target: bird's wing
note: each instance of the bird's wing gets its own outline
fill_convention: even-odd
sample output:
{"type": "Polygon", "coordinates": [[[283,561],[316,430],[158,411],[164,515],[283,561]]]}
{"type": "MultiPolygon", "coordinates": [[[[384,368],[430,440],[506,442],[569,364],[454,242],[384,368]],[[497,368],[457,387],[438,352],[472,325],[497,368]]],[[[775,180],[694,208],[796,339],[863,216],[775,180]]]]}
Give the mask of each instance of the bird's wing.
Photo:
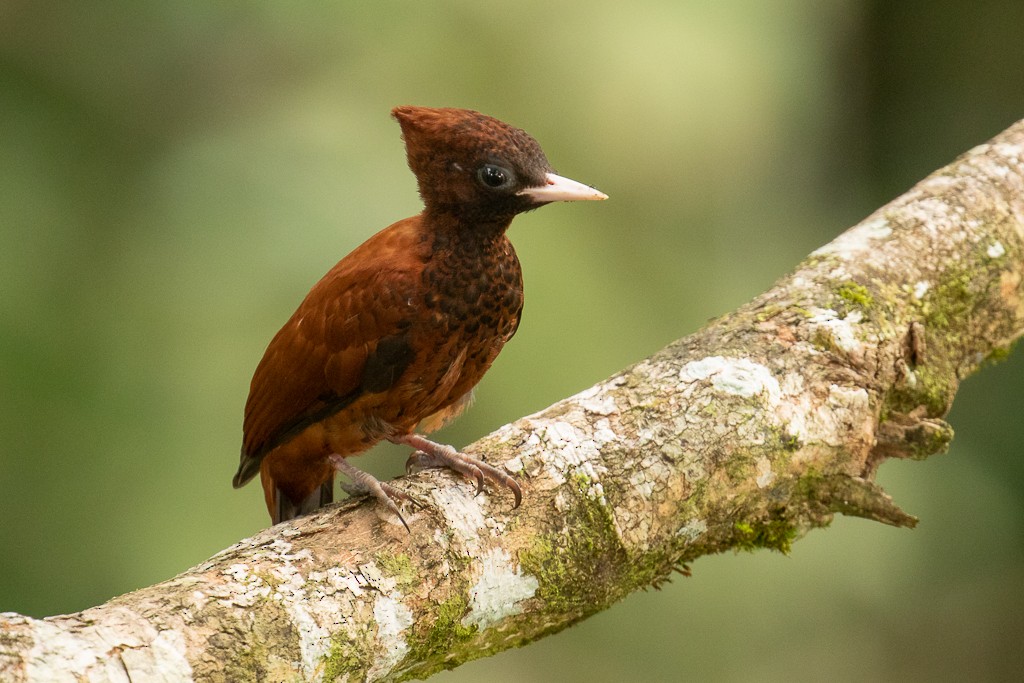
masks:
{"type": "Polygon", "coordinates": [[[337,264],[312,289],[289,320],[273,338],[253,376],[244,415],[241,463],[233,485],[240,487],[255,475],[265,454],[312,424],[331,416],[365,392],[385,391],[413,357],[402,332],[410,325],[422,262],[416,255],[420,244],[418,216],[395,224],[376,234],[337,264]]]}

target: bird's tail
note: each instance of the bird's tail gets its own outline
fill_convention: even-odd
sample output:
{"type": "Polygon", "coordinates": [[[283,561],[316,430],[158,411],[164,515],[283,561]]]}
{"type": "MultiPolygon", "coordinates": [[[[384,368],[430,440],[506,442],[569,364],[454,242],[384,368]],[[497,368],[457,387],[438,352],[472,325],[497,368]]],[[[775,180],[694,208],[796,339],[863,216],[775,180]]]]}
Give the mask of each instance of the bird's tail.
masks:
{"type": "Polygon", "coordinates": [[[315,511],[324,506],[333,502],[334,484],[334,477],[332,476],[315,489],[311,494],[296,504],[276,486],[272,478],[266,476],[262,478],[267,506],[274,525],[315,511]]]}
{"type": "Polygon", "coordinates": [[[262,457],[254,457],[246,454],[243,450],[240,460],[239,468],[233,478],[232,483],[234,489],[240,488],[250,481],[260,470],[260,466],[263,459],[262,457]]]}

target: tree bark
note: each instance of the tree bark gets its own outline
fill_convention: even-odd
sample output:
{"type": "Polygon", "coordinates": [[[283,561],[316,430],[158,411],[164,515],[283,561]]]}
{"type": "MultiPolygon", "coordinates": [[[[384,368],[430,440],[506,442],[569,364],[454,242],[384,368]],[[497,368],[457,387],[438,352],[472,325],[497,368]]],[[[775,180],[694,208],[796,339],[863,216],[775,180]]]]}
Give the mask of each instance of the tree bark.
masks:
{"type": "Polygon", "coordinates": [[[827,525],[836,511],[904,527],[915,524],[872,480],[879,463],[888,458],[923,458],[946,449],[953,432],[943,420],[961,380],[987,362],[1003,358],[1024,327],[1024,126],[1022,121],[932,175],[822,248],[756,300],[578,395],[503,427],[465,450],[510,470],[524,486],[524,505],[512,511],[509,492],[491,488],[477,497],[471,485],[448,472],[428,471],[398,481],[425,505],[407,516],[411,534],[382,505],[354,500],[263,531],[170,580],[76,614],[34,619],[11,613],[0,615],[0,679],[7,681],[162,681],[405,680],[529,642],[593,614],[640,587],[655,586],[702,555],[740,548],[787,549],[810,529],[827,525]]]}

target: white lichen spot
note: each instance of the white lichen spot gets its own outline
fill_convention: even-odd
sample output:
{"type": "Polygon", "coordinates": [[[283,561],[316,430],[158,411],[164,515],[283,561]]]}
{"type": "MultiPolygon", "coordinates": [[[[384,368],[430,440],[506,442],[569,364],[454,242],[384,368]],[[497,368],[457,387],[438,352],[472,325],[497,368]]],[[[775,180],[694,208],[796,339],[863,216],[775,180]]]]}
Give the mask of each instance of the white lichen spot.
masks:
{"type": "Polygon", "coordinates": [[[289,564],[294,561],[299,560],[308,560],[312,559],[312,553],[307,547],[296,553],[291,553],[292,543],[281,539],[276,539],[270,546],[272,550],[276,552],[281,560],[289,564]]]}
{"type": "Polygon", "coordinates": [[[618,436],[611,428],[611,423],[606,417],[595,421],[595,430],[593,436],[593,440],[600,446],[617,440],[618,436]]]}
{"type": "Polygon", "coordinates": [[[9,614],[20,622],[32,644],[22,654],[14,669],[2,668],[16,678],[6,677],[2,680],[49,681],[167,681],[171,683],[187,683],[193,681],[193,673],[187,657],[184,638],[180,632],[172,630],[159,630],[150,619],[128,608],[108,605],[96,610],[103,613],[101,619],[91,620],[89,610],[82,614],[57,617],[57,623],[9,614]]]}
{"type": "Polygon", "coordinates": [[[972,157],[981,156],[987,154],[991,146],[989,143],[984,143],[977,145],[969,150],[963,155],[966,157],[972,157]]]}
{"type": "Polygon", "coordinates": [[[772,469],[771,461],[765,457],[760,457],[756,463],[756,470],[757,472],[756,483],[759,488],[764,488],[768,486],[775,480],[776,476],[772,469]]]}
{"type": "Polygon", "coordinates": [[[994,145],[995,151],[1000,155],[1019,159],[1024,156],[1024,144],[1019,143],[999,142],[994,145]]]}
{"type": "Polygon", "coordinates": [[[150,643],[148,648],[125,648],[120,650],[120,657],[131,676],[130,681],[166,681],[170,683],[180,682],[184,683],[193,681],[191,666],[186,656],[186,645],[184,635],[176,630],[161,630],[150,643]]]}
{"type": "Polygon", "coordinates": [[[506,424],[494,431],[489,435],[492,437],[499,443],[508,443],[518,431],[513,424],[506,424]]]}
{"type": "Polygon", "coordinates": [[[811,315],[808,319],[808,322],[812,324],[820,324],[825,323],[839,319],[839,313],[832,309],[828,309],[814,308],[810,310],[811,315]]]}
{"type": "Polygon", "coordinates": [[[249,566],[243,563],[237,563],[229,566],[223,571],[224,574],[231,577],[234,581],[244,582],[248,578],[249,566]]]}
{"type": "Polygon", "coordinates": [[[812,252],[814,256],[833,254],[848,258],[867,250],[873,248],[873,241],[886,238],[892,234],[892,228],[884,217],[879,216],[869,219],[843,233],[833,241],[812,252]]]}
{"type": "MultiPolygon", "coordinates": [[[[297,630],[301,671],[311,676],[330,649],[330,630],[321,626],[321,622],[328,623],[324,616],[333,610],[317,584],[309,584],[299,564],[312,559],[311,549],[305,548],[293,553],[291,542],[279,538],[268,544],[266,553],[256,553],[256,557],[270,556],[271,562],[270,574],[275,585],[274,590],[258,577],[250,576],[249,581],[259,581],[253,589],[279,603],[289,613],[291,622],[297,630]],[[309,595],[311,590],[320,600],[311,602],[309,595]]],[[[240,601],[236,598],[232,601],[237,605],[240,601]]]]}
{"type": "Polygon", "coordinates": [[[863,313],[859,310],[850,311],[845,317],[840,319],[837,312],[831,309],[815,309],[815,314],[808,320],[809,324],[817,326],[827,331],[836,347],[846,353],[851,354],[859,352],[863,347],[862,342],[857,338],[855,325],[863,321],[863,313]]]}
{"type": "Polygon", "coordinates": [[[921,300],[930,289],[930,283],[926,281],[922,280],[915,283],[913,291],[914,299],[921,300]]]}
{"type": "MultiPolygon", "coordinates": [[[[917,191],[917,188],[911,190],[906,196],[913,196],[912,201],[920,201],[921,197],[928,193],[939,195],[944,194],[949,191],[957,185],[958,181],[956,177],[942,174],[929,177],[922,181],[920,185],[924,192],[917,191]]],[[[912,203],[908,200],[904,205],[912,203]]]]}
{"type": "Polygon", "coordinates": [[[813,433],[811,422],[811,415],[813,408],[808,397],[799,394],[795,394],[779,405],[778,414],[785,426],[786,434],[800,442],[806,442],[812,437],[813,433]]]}
{"type": "Polygon", "coordinates": [[[374,602],[373,613],[377,628],[376,638],[379,645],[379,651],[366,675],[366,680],[376,680],[391,672],[394,668],[408,653],[409,647],[403,633],[413,624],[413,614],[405,605],[390,596],[381,594],[377,596],[374,602]]]}
{"type": "Polygon", "coordinates": [[[993,244],[989,246],[986,252],[989,258],[999,258],[1005,255],[1006,251],[1004,247],[1001,242],[997,240],[993,244]]]}
{"type": "MultiPolygon", "coordinates": [[[[685,453],[684,447],[680,443],[673,441],[668,441],[661,445],[661,453],[671,461],[675,462],[682,458],[685,453]]],[[[683,431],[683,427],[677,427],[678,431],[683,431]]],[[[677,424],[685,421],[681,420],[677,420],[677,424]]]]}
{"type": "Polygon", "coordinates": [[[654,482],[642,468],[637,468],[630,476],[628,480],[634,493],[640,497],[646,499],[651,497],[654,490],[654,482]]]}
{"type": "Polygon", "coordinates": [[[192,607],[199,611],[203,610],[208,602],[209,596],[205,593],[199,590],[194,590],[191,595],[192,599],[192,607]]]}
{"type": "MultiPolygon", "coordinates": [[[[598,482],[605,471],[600,456],[600,448],[608,441],[616,438],[607,422],[593,434],[578,428],[565,420],[552,420],[536,419],[531,421],[533,430],[538,437],[537,449],[543,452],[542,462],[547,476],[551,481],[552,486],[561,486],[573,472],[580,472],[593,482],[598,482]]],[[[603,490],[597,493],[603,499],[603,490]]]]}
{"type": "Polygon", "coordinates": [[[555,443],[560,442],[570,444],[580,440],[580,435],[578,431],[572,424],[562,421],[554,421],[549,424],[546,433],[549,442],[555,443]]]}
{"type": "Polygon", "coordinates": [[[481,630],[508,617],[522,612],[521,603],[535,595],[540,584],[534,576],[522,573],[519,567],[513,566],[510,555],[502,548],[498,547],[487,550],[481,558],[479,578],[470,590],[469,612],[461,621],[465,626],[477,625],[481,630]]]}
{"type": "Polygon", "coordinates": [[[365,578],[368,585],[379,592],[387,594],[392,592],[396,589],[397,583],[396,579],[385,575],[374,562],[357,565],[360,574],[365,578]]]}
{"type": "Polygon", "coordinates": [[[803,394],[806,383],[805,378],[800,374],[796,372],[790,372],[785,375],[780,383],[780,389],[785,397],[803,394]]]}
{"type": "Polygon", "coordinates": [[[892,235],[892,229],[885,217],[876,217],[862,223],[860,227],[871,239],[881,239],[892,235]]]}
{"type": "Polygon", "coordinates": [[[599,502],[602,506],[607,506],[603,485],[600,480],[600,477],[593,463],[586,461],[579,465],[576,471],[582,475],[586,483],[585,487],[581,487],[582,493],[592,500],[599,502]]]}
{"type": "MultiPolygon", "coordinates": [[[[487,528],[487,520],[480,502],[474,498],[474,489],[464,486],[433,487],[430,494],[434,501],[434,509],[443,513],[447,521],[449,528],[457,533],[461,541],[471,551],[479,547],[482,534],[487,528]]],[[[481,496],[491,495],[485,491],[481,496]]]]}
{"type": "Polygon", "coordinates": [[[719,356],[710,356],[696,361],[692,361],[686,364],[680,371],[680,379],[689,382],[706,379],[711,376],[721,371],[726,365],[726,358],[719,356]]]}
{"type": "Polygon", "coordinates": [[[505,461],[504,466],[508,471],[514,474],[524,471],[525,466],[522,453],[518,452],[512,457],[505,461]]]}
{"type": "MultiPolygon", "coordinates": [[[[809,396],[787,381],[785,385],[795,391],[786,391],[785,398],[779,405],[776,413],[787,434],[798,440],[800,446],[808,444],[819,444],[835,447],[849,444],[854,434],[869,438],[870,416],[867,391],[859,387],[848,387],[835,384],[830,385],[828,396],[824,403],[809,396]]],[[[769,464],[758,461],[758,486],[770,485],[769,464]]],[[[796,454],[794,458],[802,457],[796,454]]]]}
{"type": "Polygon", "coordinates": [[[210,595],[217,598],[220,604],[227,606],[249,607],[270,594],[272,589],[259,577],[251,574],[248,565],[241,563],[236,563],[220,572],[232,580],[222,587],[210,591],[210,595]]]}
{"type": "Polygon", "coordinates": [[[314,672],[322,659],[330,652],[330,631],[322,627],[305,603],[307,593],[298,581],[291,580],[287,586],[282,584],[275,595],[291,616],[291,621],[298,631],[302,670],[307,673],[314,672]]]}
{"type": "Polygon", "coordinates": [[[870,401],[867,390],[862,387],[837,385],[832,383],[829,388],[829,394],[828,399],[830,407],[834,409],[841,409],[851,414],[868,414],[870,401]]]}
{"type": "Polygon", "coordinates": [[[1015,170],[1005,165],[994,163],[989,165],[988,171],[1001,178],[1007,178],[1015,174],[1015,170]]]}
{"type": "Polygon", "coordinates": [[[341,592],[348,593],[354,596],[360,594],[364,589],[356,577],[350,571],[335,567],[329,567],[326,572],[324,580],[320,583],[321,589],[325,595],[329,595],[341,592]]]}
{"type": "Polygon", "coordinates": [[[707,523],[703,520],[690,520],[676,532],[677,536],[688,542],[694,541],[707,532],[707,523]]]}
{"type": "Polygon", "coordinates": [[[680,380],[688,384],[700,380],[710,380],[714,388],[720,392],[747,398],[762,394],[772,403],[777,402],[780,396],[779,383],[766,366],[743,358],[727,358],[719,356],[711,356],[700,360],[687,363],[679,372],[680,380]]]}
{"type": "MultiPolygon", "coordinates": [[[[908,203],[904,208],[903,212],[906,219],[919,225],[921,229],[930,235],[944,235],[950,238],[957,234],[958,241],[962,218],[956,205],[952,205],[938,196],[925,196],[908,203]]],[[[937,183],[945,183],[953,180],[946,176],[934,176],[923,182],[931,186],[931,191],[941,190],[937,183]]]]}
{"type": "Polygon", "coordinates": [[[603,396],[596,396],[584,398],[577,403],[585,410],[590,413],[598,415],[607,416],[618,412],[618,407],[613,396],[609,395],[603,396]]]}

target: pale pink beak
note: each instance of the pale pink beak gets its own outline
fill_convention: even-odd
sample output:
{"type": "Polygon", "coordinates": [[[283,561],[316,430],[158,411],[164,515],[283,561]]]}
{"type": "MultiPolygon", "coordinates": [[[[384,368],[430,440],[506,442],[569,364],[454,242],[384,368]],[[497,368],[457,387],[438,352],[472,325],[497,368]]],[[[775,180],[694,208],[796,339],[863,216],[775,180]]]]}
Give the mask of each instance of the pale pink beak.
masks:
{"type": "Polygon", "coordinates": [[[518,195],[529,197],[538,202],[574,201],[591,200],[606,200],[608,196],[594,188],[570,179],[551,173],[546,173],[546,185],[527,188],[518,192],[518,195]]]}

